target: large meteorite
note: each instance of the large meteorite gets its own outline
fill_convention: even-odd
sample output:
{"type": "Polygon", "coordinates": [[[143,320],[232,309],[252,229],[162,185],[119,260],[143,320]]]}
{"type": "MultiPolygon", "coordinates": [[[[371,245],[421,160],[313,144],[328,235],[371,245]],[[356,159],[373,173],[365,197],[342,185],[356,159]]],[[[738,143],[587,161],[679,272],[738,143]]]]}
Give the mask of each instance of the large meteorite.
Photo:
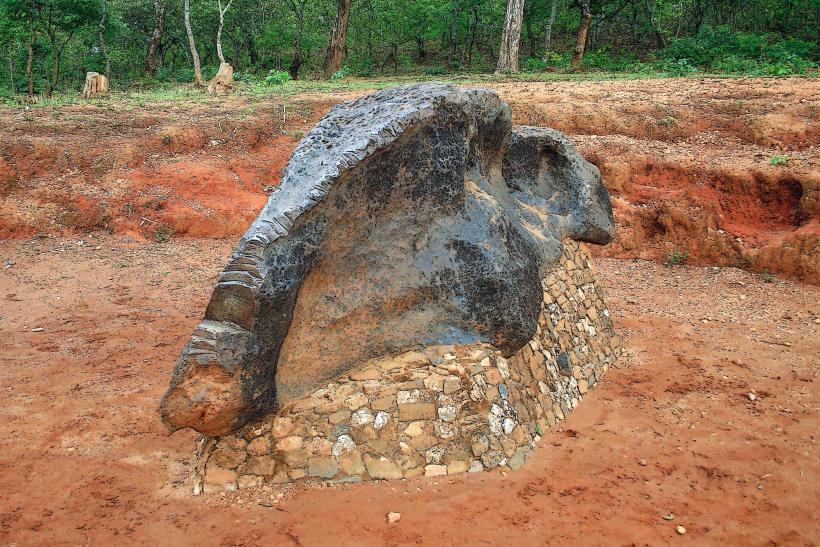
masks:
{"type": "Polygon", "coordinates": [[[336,106],[298,145],[276,190],[240,242],[219,279],[202,321],[181,354],[161,406],[161,417],[171,429],[190,427],[208,435],[223,435],[269,413],[373,357],[434,344],[488,342],[509,356],[533,337],[540,309],[541,278],[561,252],[563,238],[605,244],[613,238],[614,226],[609,198],[597,168],[584,160],[565,136],[552,129],[512,126],[510,108],[492,90],[425,84],[386,90],[336,106]]]}

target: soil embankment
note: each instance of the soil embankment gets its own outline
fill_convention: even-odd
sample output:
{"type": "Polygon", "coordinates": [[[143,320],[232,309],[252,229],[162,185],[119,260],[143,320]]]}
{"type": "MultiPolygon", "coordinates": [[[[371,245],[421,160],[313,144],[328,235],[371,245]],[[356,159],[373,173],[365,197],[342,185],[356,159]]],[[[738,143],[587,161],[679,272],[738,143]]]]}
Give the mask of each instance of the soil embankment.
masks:
{"type": "MultiPolygon", "coordinates": [[[[681,79],[589,82],[499,83],[494,86],[513,107],[515,123],[555,127],[571,135],[584,155],[601,168],[612,196],[619,232],[615,243],[600,252],[605,256],[664,260],[669,252],[689,253],[689,263],[732,266],[820,283],[820,81],[809,79],[745,79],[735,80],[681,79]]],[[[101,230],[162,241],[172,237],[232,237],[240,235],[256,215],[299,139],[336,102],[353,94],[339,95],[306,95],[266,102],[257,97],[238,95],[224,101],[207,99],[191,104],[161,103],[144,106],[76,106],[4,112],[0,142],[0,238],[27,238],[37,234],[75,234],[101,230]]]]}

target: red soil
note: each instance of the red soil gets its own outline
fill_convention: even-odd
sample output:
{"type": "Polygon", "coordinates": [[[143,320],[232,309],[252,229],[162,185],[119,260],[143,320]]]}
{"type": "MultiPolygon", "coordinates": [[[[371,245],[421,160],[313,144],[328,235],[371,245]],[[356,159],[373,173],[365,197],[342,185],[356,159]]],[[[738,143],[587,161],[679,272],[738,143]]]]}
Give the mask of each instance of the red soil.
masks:
{"type": "Polygon", "coordinates": [[[281,492],[270,487],[227,495],[190,496],[194,435],[187,431],[169,436],[158,419],[157,405],[177,355],[200,316],[213,283],[233,244],[228,240],[181,240],[165,244],[124,243],[120,236],[97,236],[78,241],[54,238],[0,242],[0,257],[16,263],[0,275],[0,349],[4,358],[0,366],[0,483],[0,544],[7,545],[350,545],[463,544],[720,545],[812,545],[819,536],[820,459],[816,454],[820,295],[818,287],[778,280],[765,284],[758,276],[738,270],[685,267],[670,269],[646,262],[599,259],[599,276],[627,353],[560,426],[548,430],[527,465],[518,471],[334,487],[302,487],[281,492]],[[387,524],[386,513],[401,512],[400,523],[387,524]],[[684,525],[687,535],[677,536],[675,526],[684,525]]]}

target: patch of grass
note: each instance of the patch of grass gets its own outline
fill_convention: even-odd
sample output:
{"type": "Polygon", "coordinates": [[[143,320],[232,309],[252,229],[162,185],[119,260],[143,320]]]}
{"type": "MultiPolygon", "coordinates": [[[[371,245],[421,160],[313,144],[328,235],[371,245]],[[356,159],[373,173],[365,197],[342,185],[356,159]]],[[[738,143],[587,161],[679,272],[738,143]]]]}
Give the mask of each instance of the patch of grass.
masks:
{"type": "Polygon", "coordinates": [[[174,232],[172,227],[168,225],[164,224],[159,224],[154,231],[154,238],[156,242],[160,244],[170,242],[173,238],[174,232]]]}
{"type": "Polygon", "coordinates": [[[686,263],[689,257],[689,251],[681,251],[674,249],[668,252],[664,263],[668,266],[677,266],[686,263]]]}
{"type": "Polygon", "coordinates": [[[768,160],[768,164],[774,166],[787,165],[789,160],[788,156],[782,155],[774,155],[768,160]]]}
{"type": "Polygon", "coordinates": [[[761,280],[765,283],[771,283],[774,281],[775,277],[770,271],[768,268],[763,270],[764,271],[760,273],[760,276],[761,280]]]}

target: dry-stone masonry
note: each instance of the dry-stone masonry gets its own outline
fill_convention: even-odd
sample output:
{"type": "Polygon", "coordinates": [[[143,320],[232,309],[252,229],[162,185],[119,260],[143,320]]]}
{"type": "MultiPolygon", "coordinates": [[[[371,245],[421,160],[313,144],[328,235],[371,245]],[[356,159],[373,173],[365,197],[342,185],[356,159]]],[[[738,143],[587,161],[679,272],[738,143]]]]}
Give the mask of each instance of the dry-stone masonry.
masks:
{"type": "Polygon", "coordinates": [[[304,480],[326,480],[342,482],[475,472],[506,466],[514,470],[523,465],[541,433],[564,417],[603,376],[620,351],[601,289],[596,284],[584,245],[567,239],[562,256],[543,280],[536,336],[508,358],[489,344],[435,346],[370,361],[354,372],[342,376],[260,422],[246,426],[237,433],[208,441],[208,447],[200,455],[204,477],[199,478],[206,492],[304,480]]]}
{"type": "Polygon", "coordinates": [[[170,430],[191,427],[204,435],[198,469],[209,487],[311,478],[353,480],[441,474],[521,464],[538,433],[572,408],[613,359],[611,323],[579,242],[606,244],[615,236],[611,205],[598,169],[583,159],[565,136],[552,129],[512,126],[510,108],[491,90],[425,84],[382,91],[335,107],[297,146],[278,187],[239,244],[219,278],[202,321],[183,350],[159,410],[170,430]]]}

